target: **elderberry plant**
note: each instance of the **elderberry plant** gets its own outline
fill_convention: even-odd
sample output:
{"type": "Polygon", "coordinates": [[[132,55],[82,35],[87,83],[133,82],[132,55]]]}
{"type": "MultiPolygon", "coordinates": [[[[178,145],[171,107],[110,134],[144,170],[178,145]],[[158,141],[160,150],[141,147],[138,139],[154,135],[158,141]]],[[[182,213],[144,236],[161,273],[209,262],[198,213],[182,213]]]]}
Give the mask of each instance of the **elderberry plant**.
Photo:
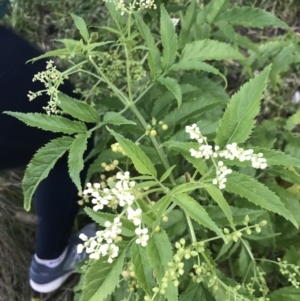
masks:
{"type": "MultiPolygon", "coordinates": [[[[298,173],[299,160],[280,151],[251,143],[268,79],[275,72],[271,65],[252,69],[254,43],[240,34],[236,25],[263,28],[269,26],[279,27],[287,31],[290,36],[294,34],[285,23],[270,13],[251,7],[238,7],[227,9],[228,0],[213,0],[204,6],[193,0],[186,5],[183,12],[169,12],[163,4],[145,0],[121,1],[107,0],[108,22],[97,31],[93,26],[90,30],[80,16],[72,16],[81,36],[80,40],[64,39],[62,48],[48,52],[36,60],[57,56],[71,64],[67,70],[59,71],[50,59],[45,70],[33,78],[45,84],[44,91],[29,91],[31,102],[42,93],[50,95],[45,114],[6,112],[29,125],[64,134],[48,143],[37,152],[27,167],[23,182],[25,208],[29,210],[33,194],[37,186],[49,173],[59,158],[68,152],[70,176],[79,191],[79,203],[86,214],[100,226],[95,237],[80,236],[82,243],[78,245],[78,253],[86,252],[88,260],[81,269],[83,277],[75,298],[81,301],[124,300],[167,301],[191,301],[195,300],[232,301],[275,301],[278,296],[287,296],[299,288],[299,270],[296,263],[278,259],[273,247],[280,242],[282,229],[295,236],[298,232],[300,206],[293,204],[295,192],[289,191],[274,179],[279,167],[291,171],[289,175],[298,173]],[[251,79],[230,97],[226,92],[227,79],[221,71],[227,66],[240,66],[251,79]],[[87,84],[85,88],[76,88],[82,99],[76,99],[59,92],[59,87],[67,78],[73,77],[87,84]],[[288,276],[283,288],[272,286],[274,272],[279,277],[288,276]],[[86,158],[85,153],[88,140],[94,138],[95,146],[86,158]],[[85,183],[81,181],[80,174],[91,159],[85,183]]],[[[294,184],[300,179],[294,176],[288,179],[294,184]]],[[[282,247],[280,255],[285,256],[282,247]]]]}

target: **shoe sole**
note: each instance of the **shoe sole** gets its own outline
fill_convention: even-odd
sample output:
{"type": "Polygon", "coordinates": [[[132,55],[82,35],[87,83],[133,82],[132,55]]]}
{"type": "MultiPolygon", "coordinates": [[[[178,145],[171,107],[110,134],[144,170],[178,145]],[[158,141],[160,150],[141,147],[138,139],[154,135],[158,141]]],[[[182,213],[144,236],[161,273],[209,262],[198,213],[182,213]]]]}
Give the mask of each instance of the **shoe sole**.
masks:
{"type": "Polygon", "coordinates": [[[30,285],[33,290],[40,293],[50,293],[56,290],[61,287],[64,282],[73,274],[77,272],[76,271],[72,271],[68,273],[48,283],[42,284],[35,283],[34,281],[30,279],[30,285]]]}

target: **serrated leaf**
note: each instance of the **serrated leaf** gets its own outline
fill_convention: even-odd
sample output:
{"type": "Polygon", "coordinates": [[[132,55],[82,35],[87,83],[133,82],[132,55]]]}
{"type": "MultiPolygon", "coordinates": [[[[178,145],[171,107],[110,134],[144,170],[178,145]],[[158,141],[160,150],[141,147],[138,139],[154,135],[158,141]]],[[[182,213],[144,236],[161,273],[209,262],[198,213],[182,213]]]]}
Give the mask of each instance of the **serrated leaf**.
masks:
{"type": "Polygon", "coordinates": [[[66,113],[76,118],[85,122],[96,123],[100,121],[100,118],[98,112],[92,107],[88,104],[82,101],[80,101],[60,92],[58,95],[59,102],[58,106],[66,113]]]}
{"type": "Polygon", "coordinates": [[[266,11],[259,8],[251,7],[236,7],[227,10],[218,17],[217,20],[221,20],[226,21],[234,25],[240,25],[248,27],[264,28],[265,27],[274,26],[286,29],[289,29],[289,26],[284,22],[271,13],[266,11]]]}
{"type": "Polygon", "coordinates": [[[161,64],[160,60],[161,56],[160,52],[157,46],[156,45],[154,38],[149,28],[145,23],[139,13],[135,13],[137,14],[134,14],[137,24],[139,30],[141,35],[145,41],[148,48],[148,63],[150,70],[151,78],[154,79],[158,77],[161,73],[162,72],[161,68],[161,64]]]}
{"type": "MultiPolygon", "coordinates": [[[[63,56],[70,55],[70,50],[66,48],[60,48],[62,49],[57,49],[50,51],[47,52],[41,55],[30,60],[28,61],[31,62],[35,62],[41,59],[47,58],[50,57],[59,57],[63,56]]],[[[76,55],[80,55],[81,53],[78,48],[76,55]]]]}
{"type": "Polygon", "coordinates": [[[223,101],[215,99],[204,98],[200,96],[195,100],[183,103],[181,107],[173,110],[169,114],[165,115],[164,120],[165,123],[169,126],[169,130],[165,131],[164,135],[168,133],[172,130],[172,127],[177,125],[178,124],[189,120],[194,117],[200,117],[201,114],[216,107],[216,106],[225,105],[223,101]]]}
{"type": "Polygon", "coordinates": [[[197,41],[186,45],[184,49],[181,57],[179,62],[187,62],[190,64],[207,60],[225,60],[229,59],[244,60],[244,56],[228,44],[208,39],[197,41]]]}
{"type": "MultiPolygon", "coordinates": [[[[93,210],[90,208],[86,207],[84,210],[90,218],[100,225],[104,227],[104,225],[106,221],[113,222],[113,221],[116,216],[116,215],[108,213],[102,212],[97,212],[93,210]]],[[[133,223],[127,219],[122,217],[121,216],[120,220],[122,224],[121,228],[122,230],[122,235],[129,237],[131,237],[135,236],[135,227],[133,223]]]]}
{"type": "Polygon", "coordinates": [[[297,223],[289,211],[285,207],[276,194],[270,190],[265,186],[261,183],[249,176],[235,172],[233,173],[227,176],[226,191],[236,194],[247,199],[258,206],[267,210],[278,214],[282,216],[286,219],[292,222],[297,229],[298,227],[297,223]]]}
{"type": "Polygon", "coordinates": [[[296,288],[292,286],[288,286],[290,287],[284,287],[277,290],[273,292],[269,295],[267,296],[269,297],[271,301],[298,301],[300,298],[300,292],[299,288],[296,288]]]}
{"type": "Polygon", "coordinates": [[[122,125],[127,124],[136,125],[136,123],[124,117],[120,114],[115,112],[108,112],[104,115],[103,122],[101,123],[106,124],[122,125]]]}
{"type": "Polygon", "coordinates": [[[227,80],[226,78],[219,70],[212,66],[204,62],[200,61],[180,61],[179,63],[172,65],[173,66],[169,69],[173,71],[190,70],[194,70],[203,71],[214,74],[220,76],[225,82],[227,87],[227,80]]]}
{"type": "Polygon", "coordinates": [[[22,184],[22,186],[24,197],[24,206],[25,210],[29,211],[30,210],[32,198],[34,193],[41,181],[47,177],[50,171],[54,166],[60,157],[61,158],[70,147],[74,139],[70,137],[61,137],[51,141],[37,151],[28,165],[26,169],[22,184]]]}
{"type": "Polygon", "coordinates": [[[147,254],[144,248],[139,245],[135,243],[134,243],[131,248],[131,256],[132,262],[134,266],[134,269],[137,280],[140,285],[150,297],[151,296],[153,295],[152,289],[154,288],[155,284],[154,280],[152,276],[152,270],[150,267],[150,263],[149,263],[147,254]]]}
{"type": "Polygon", "coordinates": [[[118,256],[112,263],[108,263],[106,257],[103,257],[98,260],[94,262],[85,275],[84,279],[83,292],[83,301],[103,301],[108,295],[112,293],[119,282],[120,275],[122,271],[123,267],[126,250],[127,246],[122,249],[118,256]]]}
{"type": "Polygon", "coordinates": [[[208,170],[207,165],[205,159],[201,159],[191,156],[190,151],[191,148],[196,148],[198,143],[188,142],[172,141],[168,141],[162,144],[165,146],[183,155],[186,160],[190,163],[203,175],[208,170]]]}
{"type": "Polygon", "coordinates": [[[181,22],[181,29],[179,37],[180,45],[180,47],[184,46],[189,37],[191,30],[196,20],[197,12],[197,2],[196,0],[192,0],[189,6],[188,7],[186,12],[181,22]]]}
{"type": "Polygon", "coordinates": [[[293,166],[300,167],[300,160],[278,150],[275,150],[262,147],[253,147],[254,152],[257,153],[263,153],[264,157],[268,160],[267,161],[268,166],[276,165],[287,166],[293,166]]]}
{"type": "MultiPolygon", "coordinates": [[[[150,264],[152,267],[158,283],[161,285],[162,283],[162,279],[165,275],[166,272],[169,268],[167,263],[172,262],[172,247],[169,239],[165,231],[161,230],[160,232],[154,232],[152,236],[149,239],[147,246],[147,252],[150,264]]],[[[168,301],[174,301],[178,300],[178,294],[177,289],[172,283],[168,283],[168,287],[165,295],[168,301]]]]}
{"type": "Polygon", "coordinates": [[[88,133],[78,134],[72,143],[69,152],[68,161],[69,173],[72,180],[75,184],[77,188],[80,193],[82,190],[81,184],[80,173],[84,167],[84,162],[83,157],[84,153],[87,148],[87,143],[89,136],[90,138],[91,133],[87,132],[88,133]]]}
{"type": "MultiPolygon", "coordinates": [[[[152,109],[151,116],[157,116],[166,110],[172,103],[172,102],[175,98],[174,94],[168,91],[167,91],[161,95],[155,102],[152,109]]],[[[187,84],[183,85],[180,85],[180,88],[183,96],[184,95],[190,93],[194,93],[200,90],[198,89],[200,88],[187,84]]]]}
{"type": "Polygon", "coordinates": [[[175,165],[167,169],[165,173],[161,176],[160,182],[164,182],[169,176],[172,172],[172,170],[177,166],[175,165]]]}
{"type": "Polygon", "coordinates": [[[29,126],[35,127],[39,128],[43,130],[55,132],[61,132],[66,134],[70,134],[79,133],[87,131],[87,129],[84,123],[77,121],[72,121],[66,118],[61,116],[41,114],[39,113],[27,113],[11,112],[5,111],[4,113],[9,115],[15,117],[29,126]]]}
{"type": "Polygon", "coordinates": [[[216,134],[216,144],[223,148],[227,144],[235,142],[237,143],[241,143],[248,139],[254,127],[255,123],[254,119],[259,112],[260,108],[260,102],[267,84],[267,81],[271,66],[269,66],[257,76],[242,86],[242,87],[237,93],[233,95],[227,107],[216,134]]]}
{"type": "Polygon", "coordinates": [[[142,174],[148,174],[153,176],[154,177],[158,176],[155,168],[151,161],[146,155],[135,143],[130,140],[127,139],[121,135],[110,129],[111,134],[115,137],[118,142],[122,147],[127,156],[131,159],[137,171],[142,174]]]}
{"type": "Polygon", "coordinates": [[[217,187],[213,185],[208,185],[210,186],[206,186],[205,188],[209,194],[212,198],[212,199],[216,201],[216,202],[222,210],[223,211],[232,227],[234,228],[234,224],[232,214],[230,208],[230,207],[227,202],[222,193],[217,187]]]}
{"type": "Polygon", "coordinates": [[[228,0],[213,0],[209,11],[206,17],[208,23],[211,24],[215,19],[222,11],[224,9],[228,2],[228,0]]]}
{"type": "Polygon", "coordinates": [[[188,287],[182,294],[179,299],[179,301],[216,301],[216,300],[210,292],[200,283],[191,283],[188,287]]]}
{"type": "Polygon", "coordinates": [[[210,218],[205,209],[191,197],[189,195],[185,194],[181,193],[183,194],[178,194],[174,197],[173,201],[179,206],[194,220],[201,225],[217,233],[218,235],[223,236],[223,235],[222,231],[218,228],[214,221],[210,218]]]}
{"type": "Polygon", "coordinates": [[[238,45],[237,44],[237,34],[234,29],[232,25],[225,21],[222,20],[215,23],[215,24],[219,29],[220,31],[224,33],[224,34],[229,40],[233,42],[234,46],[238,45]]]}
{"type": "Polygon", "coordinates": [[[88,42],[89,38],[89,35],[87,27],[85,22],[82,17],[75,15],[71,13],[72,18],[74,21],[76,27],[79,31],[81,35],[86,42],[88,42]]]}
{"type": "MultiPolygon", "coordinates": [[[[262,216],[267,212],[264,210],[257,210],[252,209],[242,208],[232,207],[231,205],[230,209],[232,213],[233,218],[235,226],[243,225],[243,222],[246,215],[248,215],[249,216],[251,221],[254,222],[258,220],[258,218],[263,218],[262,216]]],[[[206,206],[204,207],[209,215],[216,223],[220,228],[230,226],[230,224],[228,220],[223,211],[221,208],[213,206],[206,206]]]]}
{"type": "Polygon", "coordinates": [[[110,16],[111,16],[120,32],[124,31],[123,30],[123,26],[125,22],[125,17],[126,16],[122,15],[122,11],[116,7],[115,3],[107,1],[105,4],[109,11],[110,16]]]}
{"type": "Polygon", "coordinates": [[[171,19],[163,4],[162,4],[160,8],[161,15],[160,22],[161,41],[163,46],[163,50],[162,61],[164,69],[166,69],[172,65],[174,63],[176,56],[178,44],[177,36],[175,30],[175,28],[171,19]]]}
{"type": "Polygon", "coordinates": [[[168,77],[160,77],[158,80],[161,84],[165,86],[175,97],[177,101],[178,105],[178,107],[180,107],[182,103],[182,93],[180,87],[178,83],[174,78],[168,77]]]}

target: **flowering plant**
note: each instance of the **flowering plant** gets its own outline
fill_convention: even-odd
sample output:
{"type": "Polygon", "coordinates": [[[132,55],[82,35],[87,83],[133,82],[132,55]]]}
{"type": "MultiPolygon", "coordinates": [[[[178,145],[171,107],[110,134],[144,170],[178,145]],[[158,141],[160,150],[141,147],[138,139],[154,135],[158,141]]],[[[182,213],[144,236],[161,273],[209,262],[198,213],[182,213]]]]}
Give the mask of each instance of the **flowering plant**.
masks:
{"type": "Polygon", "coordinates": [[[45,114],[7,113],[32,126],[64,133],[64,136],[51,141],[37,152],[27,168],[23,183],[25,208],[29,210],[34,189],[47,175],[55,163],[64,153],[69,152],[69,175],[77,186],[83,210],[100,226],[96,236],[89,239],[82,234],[78,252],[86,251],[90,258],[82,268],[83,278],[76,298],[83,301],[119,300],[172,301],[211,300],[222,301],[277,300],[278,295],[290,295],[299,284],[299,269],[294,263],[283,260],[260,258],[260,248],[272,248],[277,236],[276,221],[287,229],[298,229],[299,221],[284,189],[274,181],[272,174],[279,165],[289,168],[300,166],[299,160],[280,151],[252,144],[251,134],[255,127],[269,76],[273,71],[271,66],[266,66],[229,98],[222,85],[228,81],[213,61],[239,62],[251,77],[253,73],[247,55],[241,53],[246,40],[233,38],[234,25],[265,27],[271,25],[289,30],[285,23],[267,12],[249,7],[238,7],[226,11],[227,1],[213,0],[203,8],[194,0],[187,6],[185,14],[170,15],[164,5],[157,7],[154,1],[105,1],[111,18],[100,30],[107,32],[107,36],[98,41],[98,32],[90,33],[83,19],[77,16],[72,16],[81,36],[80,40],[61,40],[65,47],[47,53],[39,58],[58,56],[73,64],[64,72],[58,71],[51,60],[44,71],[34,78],[45,84],[45,91],[31,91],[28,96],[31,100],[45,92],[51,97],[45,114]],[[60,84],[75,72],[81,82],[89,82],[89,87],[81,90],[83,100],[77,100],[58,92],[60,84]],[[269,264],[277,266],[282,275],[287,275],[291,286],[271,292],[267,278],[273,270],[269,264]],[[88,171],[87,180],[83,188],[79,177],[84,165],[83,155],[88,140],[93,134],[98,139],[93,150],[86,159],[95,158],[88,171]],[[209,38],[207,31],[213,31],[216,27],[222,29],[233,45],[209,38]],[[159,12],[160,25],[158,30],[155,22],[150,27],[145,21],[149,16],[145,8],[159,12]],[[59,114],[72,115],[71,120],[59,114]],[[94,123],[89,129],[84,123],[94,123]]]}

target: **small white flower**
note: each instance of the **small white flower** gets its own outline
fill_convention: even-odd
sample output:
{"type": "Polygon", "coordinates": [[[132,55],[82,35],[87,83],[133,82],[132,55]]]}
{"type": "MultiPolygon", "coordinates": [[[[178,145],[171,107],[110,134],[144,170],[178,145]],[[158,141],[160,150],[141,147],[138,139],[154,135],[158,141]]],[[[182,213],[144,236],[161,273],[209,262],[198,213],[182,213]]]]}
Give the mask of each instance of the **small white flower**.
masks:
{"type": "Polygon", "coordinates": [[[138,237],[136,240],[136,243],[139,244],[144,247],[147,245],[147,241],[149,240],[148,229],[146,228],[137,228],[135,231],[135,232],[138,237]]]}
{"type": "Polygon", "coordinates": [[[84,249],[84,245],[80,244],[78,244],[77,247],[77,253],[82,253],[84,249]]]}
{"type": "Polygon", "coordinates": [[[171,18],[171,20],[173,24],[174,27],[176,27],[180,20],[179,18],[171,18]]]}
{"type": "Polygon", "coordinates": [[[88,239],[88,237],[83,233],[82,232],[79,236],[80,239],[84,241],[87,241],[88,239]]]}
{"type": "Polygon", "coordinates": [[[142,210],[139,208],[135,210],[134,210],[130,207],[128,207],[127,210],[127,216],[128,220],[131,220],[134,224],[135,226],[139,226],[141,224],[141,220],[142,210]]]}

